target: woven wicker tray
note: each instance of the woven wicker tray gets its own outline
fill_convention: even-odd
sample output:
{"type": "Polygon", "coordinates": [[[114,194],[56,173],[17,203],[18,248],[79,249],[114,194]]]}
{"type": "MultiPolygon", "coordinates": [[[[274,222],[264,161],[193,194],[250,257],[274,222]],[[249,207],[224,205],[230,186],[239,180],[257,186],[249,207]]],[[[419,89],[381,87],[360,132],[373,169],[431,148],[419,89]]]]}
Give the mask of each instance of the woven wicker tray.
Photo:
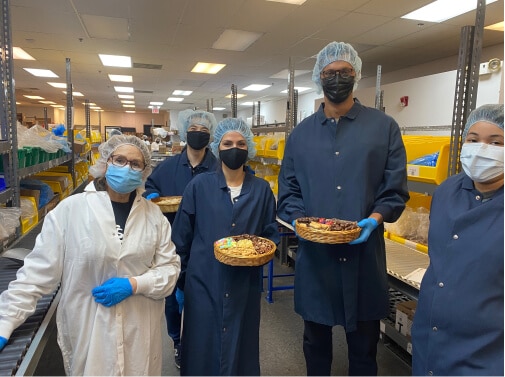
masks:
{"type": "Polygon", "coordinates": [[[296,232],[300,237],[313,242],[328,244],[338,244],[347,243],[352,241],[359,237],[361,230],[360,226],[352,230],[336,231],[331,231],[319,229],[312,228],[304,225],[297,222],[296,223],[296,232]]]}
{"type": "Polygon", "coordinates": [[[166,196],[164,197],[160,197],[152,199],[152,202],[158,205],[163,213],[170,213],[177,212],[179,206],[182,199],[182,196],[166,196]]]}
{"type": "MultiPolygon", "coordinates": [[[[240,254],[240,250],[238,248],[234,249],[221,249],[218,245],[214,244],[214,252],[216,259],[222,263],[233,266],[261,266],[269,262],[273,258],[275,253],[276,247],[275,243],[268,239],[259,237],[265,242],[270,245],[269,251],[263,254],[259,254],[252,256],[245,256],[234,254],[233,255],[231,250],[234,250],[240,254]]],[[[232,237],[234,238],[238,236],[232,237]]]]}

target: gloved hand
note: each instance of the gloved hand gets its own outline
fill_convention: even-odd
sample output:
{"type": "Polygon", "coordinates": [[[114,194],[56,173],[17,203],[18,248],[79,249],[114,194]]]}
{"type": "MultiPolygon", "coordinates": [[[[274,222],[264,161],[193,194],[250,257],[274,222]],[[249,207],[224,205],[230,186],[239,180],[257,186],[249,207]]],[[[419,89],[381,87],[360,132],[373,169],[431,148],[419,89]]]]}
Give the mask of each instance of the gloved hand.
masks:
{"type": "Polygon", "coordinates": [[[92,291],[94,297],[96,302],[105,306],[110,307],[117,304],[133,294],[133,289],[131,284],[128,278],[113,277],[105,282],[100,286],[95,287],[92,291]]]}
{"type": "Polygon", "coordinates": [[[8,341],[9,340],[5,338],[0,336],[0,351],[5,347],[8,341]]]}
{"type": "Polygon", "coordinates": [[[378,226],[378,222],[373,218],[366,218],[359,221],[357,225],[362,228],[361,231],[359,238],[356,239],[348,243],[351,245],[362,243],[367,241],[372,231],[376,229],[378,226]]]}
{"type": "Polygon", "coordinates": [[[175,297],[176,295],[176,300],[179,305],[179,313],[182,313],[184,306],[184,292],[178,288],[176,288],[175,297]]]}
{"type": "Polygon", "coordinates": [[[296,219],[292,221],[292,224],[293,230],[295,234],[299,239],[304,240],[304,238],[299,235],[296,231],[296,219]]]}
{"type": "Polygon", "coordinates": [[[147,195],[146,198],[148,200],[152,200],[152,199],[160,197],[160,194],[155,192],[152,193],[147,195]]]}

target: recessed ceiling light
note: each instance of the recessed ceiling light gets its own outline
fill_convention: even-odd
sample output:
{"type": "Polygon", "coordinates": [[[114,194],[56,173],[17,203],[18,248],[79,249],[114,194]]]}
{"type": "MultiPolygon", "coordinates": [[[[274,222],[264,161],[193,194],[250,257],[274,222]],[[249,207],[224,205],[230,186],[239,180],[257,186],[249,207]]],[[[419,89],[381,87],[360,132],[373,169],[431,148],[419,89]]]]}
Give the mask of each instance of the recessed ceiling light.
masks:
{"type": "Polygon", "coordinates": [[[133,100],[121,100],[121,103],[126,104],[133,104],[136,102],[133,100]]]}
{"type": "Polygon", "coordinates": [[[99,110],[102,108],[98,106],[93,106],[89,108],[92,110],[99,110]]]}
{"type": "Polygon", "coordinates": [[[37,77],[55,77],[57,78],[60,77],[50,70],[43,69],[23,68],[25,70],[33,75],[37,77]]]}
{"type": "MultiPolygon", "coordinates": [[[[476,9],[477,1],[473,0],[458,0],[456,7],[454,0],[437,0],[420,8],[401,17],[401,18],[432,22],[441,22],[476,9]]],[[[486,4],[492,3],[498,0],[486,0],[486,4]]]]}
{"type": "Polygon", "coordinates": [[[35,59],[21,48],[19,47],[13,47],[13,57],[14,59],[25,60],[35,60],[35,59]]]}
{"type": "MultiPolygon", "coordinates": [[[[85,95],[83,94],[82,93],[77,91],[73,91],[72,94],[73,96],[80,97],[85,95]]],[[[65,94],[67,94],[67,91],[61,91],[65,94]]]]}
{"type": "Polygon", "coordinates": [[[64,108],[64,106],[62,105],[50,105],[51,107],[58,108],[64,108]]]}
{"type": "Polygon", "coordinates": [[[44,100],[45,98],[40,96],[32,95],[22,95],[25,97],[31,99],[44,100]]]}
{"type": "Polygon", "coordinates": [[[134,95],[120,94],[116,96],[119,98],[122,99],[134,99],[134,95]]]}
{"type": "Polygon", "coordinates": [[[252,106],[254,103],[250,101],[246,102],[244,102],[239,105],[248,106],[252,106]]]}
{"type": "Polygon", "coordinates": [[[132,93],[134,92],[134,88],[132,87],[125,87],[115,86],[114,88],[116,92],[123,93],[132,93]]]}
{"type": "Polygon", "coordinates": [[[207,63],[203,62],[198,62],[191,71],[191,72],[196,73],[217,74],[220,70],[226,66],[226,64],[207,63]]]}
{"type": "Polygon", "coordinates": [[[296,5],[301,5],[307,0],[267,0],[265,1],[277,2],[296,5]]]}
{"type": "Polygon", "coordinates": [[[133,82],[133,79],[131,75],[121,75],[109,74],[109,79],[114,82],[133,82]]]}
{"type": "MultiPolygon", "coordinates": [[[[244,94],[237,93],[236,98],[239,99],[244,97],[248,95],[244,94]]],[[[226,98],[231,98],[232,96],[232,94],[229,94],[224,97],[226,98]]]]}
{"type": "Polygon", "coordinates": [[[172,94],[173,95],[179,96],[180,95],[184,96],[188,96],[192,94],[194,92],[192,91],[176,90],[174,90],[172,94]]]}
{"type": "Polygon", "coordinates": [[[40,103],[45,104],[57,104],[53,101],[39,101],[40,103]]]}
{"type": "Polygon", "coordinates": [[[135,105],[127,104],[123,104],[122,106],[126,108],[135,108],[135,105]]]}
{"type": "Polygon", "coordinates": [[[157,106],[162,106],[163,104],[163,102],[160,102],[152,101],[151,100],[150,105],[157,106]]]}
{"type": "Polygon", "coordinates": [[[50,82],[46,82],[50,85],[56,88],[66,88],[67,86],[67,84],[66,83],[50,82]]]}
{"type": "MultiPolygon", "coordinates": [[[[88,106],[96,106],[96,104],[94,103],[87,103],[88,106]]],[[[81,103],[84,105],[86,105],[86,102],[83,102],[85,103],[81,103]]]]}
{"type": "MultiPolygon", "coordinates": [[[[300,93],[311,89],[313,88],[307,87],[295,87],[293,88],[299,92],[297,93],[300,93]]],[[[286,93],[289,91],[286,89],[282,91],[280,92],[282,93],[286,93]]]]}
{"type": "Polygon", "coordinates": [[[265,89],[271,86],[271,85],[253,84],[248,86],[244,88],[243,89],[243,90],[254,91],[260,91],[265,89]]]}
{"type": "Polygon", "coordinates": [[[132,64],[131,57],[127,56],[126,56],[100,54],[99,53],[99,58],[101,59],[103,66],[122,67],[131,68],[132,64]]]}
{"type": "Polygon", "coordinates": [[[137,111],[133,110],[127,110],[124,112],[129,113],[134,113],[137,111]]]}
{"type": "Polygon", "coordinates": [[[256,32],[251,32],[239,30],[226,29],[213,44],[212,47],[214,49],[229,50],[234,51],[244,51],[253,43],[264,34],[256,32]]]}
{"type": "Polygon", "coordinates": [[[185,99],[184,98],[178,97],[171,97],[167,98],[167,101],[174,102],[181,102],[185,99]]]}
{"type": "Polygon", "coordinates": [[[216,111],[222,111],[226,109],[225,107],[213,107],[213,110],[216,111]]]}

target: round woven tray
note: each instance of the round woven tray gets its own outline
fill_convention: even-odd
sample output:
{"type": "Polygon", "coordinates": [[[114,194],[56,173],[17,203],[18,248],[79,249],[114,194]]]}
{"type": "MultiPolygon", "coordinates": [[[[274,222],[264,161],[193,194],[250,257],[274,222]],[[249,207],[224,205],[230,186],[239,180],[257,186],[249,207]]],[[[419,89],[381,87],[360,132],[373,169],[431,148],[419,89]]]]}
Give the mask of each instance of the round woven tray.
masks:
{"type": "Polygon", "coordinates": [[[182,196],[167,196],[165,197],[160,197],[152,199],[152,202],[158,205],[163,213],[170,213],[177,212],[179,206],[182,199],[182,196]],[[174,202],[169,204],[168,205],[167,201],[174,202]]]}
{"type": "Polygon", "coordinates": [[[328,244],[338,244],[347,243],[352,241],[359,237],[361,230],[360,226],[352,230],[338,231],[331,231],[311,228],[306,226],[301,226],[297,221],[296,226],[296,232],[300,237],[313,242],[328,244]]]}
{"type": "Polygon", "coordinates": [[[222,263],[233,266],[261,266],[267,263],[274,257],[276,246],[274,242],[265,238],[261,238],[265,241],[271,246],[269,251],[265,253],[252,256],[235,255],[228,253],[230,249],[221,249],[214,243],[214,252],[216,259],[222,263]]]}

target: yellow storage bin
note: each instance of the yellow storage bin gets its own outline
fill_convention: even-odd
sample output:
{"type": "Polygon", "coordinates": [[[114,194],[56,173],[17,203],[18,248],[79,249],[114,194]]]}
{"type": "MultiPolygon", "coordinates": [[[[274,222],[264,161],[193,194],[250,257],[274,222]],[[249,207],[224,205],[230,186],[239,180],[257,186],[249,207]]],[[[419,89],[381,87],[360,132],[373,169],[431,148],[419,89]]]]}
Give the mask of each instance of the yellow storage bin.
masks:
{"type": "Polygon", "coordinates": [[[285,139],[283,138],[271,138],[267,141],[265,149],[265,156],[271,158],[279,159],[280,160],[282,159],[284,155],[285,139]]]}
{"type": "Polygon", "coordinates": [[[389,232],[385,233],[385,235],[387,238],[391,240],[399,243],[427,254],[428,252],[428,247],[425,245],[408,240],[402,237],[396,235],[389,232]]]}
{"type": "Polygon", "coordinates": [[[39,178],[37,179],[42,179],[42,177],[56,177],[54,178],[50,178],[51,180],[55,180],[59,181],[62,185],[62,189],[65,190],[68,186],[72,191],[74,188],[73,183],[73,179],[71,174],[67,172],[60,172],[48,170],[46,171],[40,172],[35,175],[39,178]]]}
{"type": "Polygon", "coordinates": [[[278,176],[274,175],[268,175],[263,178],[264,179],[268,182],[269,182],[271,188],[274,194],[277,194],[278,192],[278,176]]]}
{"type": "Polygon", "coordinates": [[[30,202],[31,211],[30,209],[31,215],[25,216],[21,215],[21,233],[24,234],[34,228],[38,223],[38,211],[35,197],[21,196],[20,199],[25,203],[30,202]]]}
{"type": "Polygon", "coordinates": [[[434,153],[439,152],[436,167],[407,164],[407,168],[408,180],[434,184],[440,184],[447,178],[450,149],[450,136],[419,136],[403,135],[403,140],[405,145],[407,156],[407,161],[411,161],[422,156],[434,153]]]}
{"type": "Polygon", "coordinates": [[[253,139],[256,145],[256,156],[259,157],[266,157],[266,145],[268,140],[268,136],[254,136],[253,139]]]}

